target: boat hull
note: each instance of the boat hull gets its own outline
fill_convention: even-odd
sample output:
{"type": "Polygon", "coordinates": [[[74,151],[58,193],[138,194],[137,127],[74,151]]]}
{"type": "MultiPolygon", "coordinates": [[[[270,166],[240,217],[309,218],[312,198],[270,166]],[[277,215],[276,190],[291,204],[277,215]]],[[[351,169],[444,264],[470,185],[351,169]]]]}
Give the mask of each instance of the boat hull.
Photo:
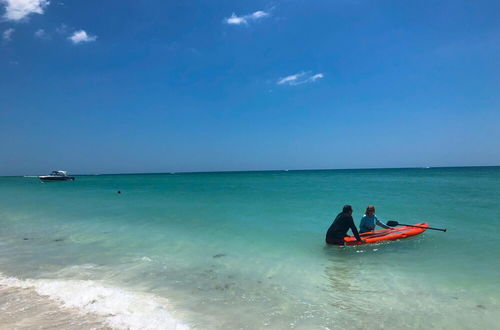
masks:
{"type": "Polygon", "coordinates": [[[66,177],[45,176],[41,176],[38,178],[42,181],[73,181],[76,179],[73,177],[68,176],[66,177]]]}

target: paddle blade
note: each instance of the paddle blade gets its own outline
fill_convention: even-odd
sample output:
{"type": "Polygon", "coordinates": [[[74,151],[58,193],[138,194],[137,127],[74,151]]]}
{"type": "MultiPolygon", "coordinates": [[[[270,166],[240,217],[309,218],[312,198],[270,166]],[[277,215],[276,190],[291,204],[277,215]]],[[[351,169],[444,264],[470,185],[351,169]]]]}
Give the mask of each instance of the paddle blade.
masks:
{"type": "Polygon", "coordinates": [[[386,225],[392,227],[397,226],[400,224],[396,221],[391,221],[393,220],[389,221],[386,223],[386,225]]]}

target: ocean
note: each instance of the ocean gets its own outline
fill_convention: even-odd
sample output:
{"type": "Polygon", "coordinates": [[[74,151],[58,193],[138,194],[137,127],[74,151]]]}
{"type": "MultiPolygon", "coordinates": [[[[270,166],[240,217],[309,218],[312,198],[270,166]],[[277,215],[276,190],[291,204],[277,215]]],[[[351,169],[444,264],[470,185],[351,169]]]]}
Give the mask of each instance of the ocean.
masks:
{"type": "Polygon", "coordinates": [[[500,167],[470,167],[466,168],[434,168],[150,174],[76,176],[75,182],[41,182],[35,177],[0,177],[0,324],[7,328],[28,328],[42,325],[54,329],[116,328],[121,329],[446,329],[497,328],[500,321],[500,243],[499,235],[500,167]],[[431,231],[403,240],[351,247],[326,246],[324,240],[326,231],[344,204],[352,204],[357,226],[367,205],[375,204],[377,217],[382,221],[395,220],[408,225],[425,221],[433,227],[446,228],[447,232],[431,231]]]}

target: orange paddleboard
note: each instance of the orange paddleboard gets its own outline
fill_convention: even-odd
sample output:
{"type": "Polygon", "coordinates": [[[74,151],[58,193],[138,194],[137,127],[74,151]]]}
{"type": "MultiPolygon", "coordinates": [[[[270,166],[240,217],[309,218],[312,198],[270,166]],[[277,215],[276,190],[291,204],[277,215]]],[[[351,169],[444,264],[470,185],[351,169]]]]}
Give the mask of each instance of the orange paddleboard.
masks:
{"type": "Polygon", "coordinates": [[[394,229],[382,229],[361,234],[360,233],[361,238],[365,240],[365,243],[358,242],[354,236],[348,236],[344,237],[345,245],[353,245],[370,244],[390,240],[394,240],[401,239],[420,234],[426,230],[429,224],[425,222],[414,225],[416,226],[427,227],[425,228],[419,228],[407,226],[402,226],[394,227],[394,229]]]}

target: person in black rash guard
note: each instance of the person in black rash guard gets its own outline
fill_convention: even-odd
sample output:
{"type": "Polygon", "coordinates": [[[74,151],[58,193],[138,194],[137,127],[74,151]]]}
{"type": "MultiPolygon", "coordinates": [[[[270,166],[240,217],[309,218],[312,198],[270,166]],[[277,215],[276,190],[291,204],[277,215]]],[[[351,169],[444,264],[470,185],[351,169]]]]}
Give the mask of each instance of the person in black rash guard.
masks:
{"type": "Polygon", "coordinates": [[[353,211],[351,205],[345,205],[341,213],[339,213],[327,231],[325,240],[327,244],[340,245],[344,245],[344,237],[347,236],[347,230],[351,229],[355,237],[358,241],[363,242],[354,223],[352,216],[353,211]]]}

